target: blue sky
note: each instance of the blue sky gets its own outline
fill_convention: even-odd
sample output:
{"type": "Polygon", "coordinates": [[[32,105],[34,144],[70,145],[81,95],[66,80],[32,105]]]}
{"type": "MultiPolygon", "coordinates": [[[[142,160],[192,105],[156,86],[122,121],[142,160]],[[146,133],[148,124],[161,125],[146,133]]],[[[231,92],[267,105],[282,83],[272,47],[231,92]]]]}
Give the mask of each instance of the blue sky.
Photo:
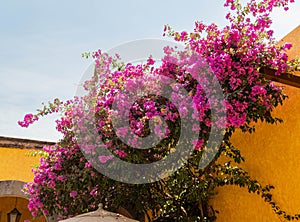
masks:
{"type": "MultiPolygon", "coordinates": [[[[1,77],[0,88],[0,136],[6,136],[55,141],[60,137],[55,128],[54,117],[46,118],[31,126],[27,130],[17,126],[17,121],[23,118],[24,114],[32,112],[41,107],[41,102],[46,102],[55,98],[68,99],[73,97],[81,77],[90,63],[81,57],[81,53],[87,51],[93,51],[97,49],[107,50],[124,42],[140,39],[155,38],[162,38],[164,24],[169,24],[177,30],[192,30],[195,20],[201,20],[207,22],[214,22],[221,26],[225,24],[224,18],[226,11],[223,7],[223,0],[188,0],[184,1],[170,0],[161,1],[157,0],[148,1],[140,0],[112,1],[90,0],[81,1],[71,0],[58,1],[11,0],[0,2],[0,73],[1,77]]],[[[291,5],[291,10],[286,12],[276,10],[273,15],[274,21],[275,36],[279,39],[300,24],[300,1],[291,5]]]]}

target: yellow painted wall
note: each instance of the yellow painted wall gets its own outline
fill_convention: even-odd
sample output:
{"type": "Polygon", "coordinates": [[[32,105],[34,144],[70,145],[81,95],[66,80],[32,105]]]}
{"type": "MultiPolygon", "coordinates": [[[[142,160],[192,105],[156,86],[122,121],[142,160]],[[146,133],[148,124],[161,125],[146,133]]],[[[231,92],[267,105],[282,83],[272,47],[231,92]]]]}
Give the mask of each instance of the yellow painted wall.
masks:
{"type": "MultiPolygon", "coordinates": [[[[289,97],[281,107],[276,108],[274,115],[283,119],[284,123],[276,125],[258,123],[254,134],[246,134],[238,132],[234,134],[232,140],[234,145],[240,149],[247,161],[241,166],[248,171],[253,178],[265,184],[271,184],[275,186],[273,198],[280,206],[281,208],[289,213],[300,213],[300,117],[300,89],[294,88],[289,86],[285,86],[285,92],[289,97]]],[[[273,212],[270,206],[264,202],[262,198],[255,194],[249,194],[247,190],[234,186],[223,187],[218,190],[219,194],[211,201],[214,207],[220,211],[217,221],[222,222],[231,222],[235,221],[240,222],[246,221],[257,222],[273,222],[282,221],[273,212]]]]}
{"type": "MultiPolygon", "coordinates": [[[[0,147],[0,180],[15,180],[19,181],[28,182],[33,180],[33,175],[32,171],[33,165],[39,163],[39,157],[32,157],[27,155],[31,150],[26,149],[10,148],[4,148],[0,147]]],[[[1,216],[0,218],[0,222],[7,222],[7,214],[15,207],[15,203],[16,197],[0,197],[0,212],[1,216]]],[[[31,214],[27,207],[28,203],[28,200],[18,197],[17,208],[22,214],[20,221],[28,220],[32,218],[31,214]]],[[[34,222],[46,222],[45,218],[34,219],[34,222]]]]}
{"type": "Polygon", "coordinates": [[[32,170],[33,164],[35,164],[39,163],[39,158],[37,157],[33,157],[26,155],[31,151],[26,149],[5,148],[1,148],[0,146],[0,180],[17,180],[21,181],[28,182],[33,180],[33,175],[32,170]]]}

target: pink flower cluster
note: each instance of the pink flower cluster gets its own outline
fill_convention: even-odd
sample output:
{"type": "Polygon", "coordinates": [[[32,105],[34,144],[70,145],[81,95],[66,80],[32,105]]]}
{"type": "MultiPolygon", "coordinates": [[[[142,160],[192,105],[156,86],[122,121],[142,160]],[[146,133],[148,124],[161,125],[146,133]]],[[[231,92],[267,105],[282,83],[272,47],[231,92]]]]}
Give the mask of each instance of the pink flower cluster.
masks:
{"type": "Polygon", "coordinates": [[[196,147],[193,155],[197,156],[205,145],[212,125],[211,110],[213,106],[216,114],[227,114],[216,120],[216,125],[221,128],[240,128],[247,131],[253,122],[268,121],[272,110],[284,100],[283,90],[260,76],[259,68],[266,67],[277,69],[277,75],[290,69],[286,52],[292,47],[290,43],[286,43],[281,47],[276,46],[271,27],[272,21],[269,15],[275,7],[283,7],[286,11],[291,0],[251,0],[243,6],[238,0],[226,0],[225,7],[229,7],[229,12],[226,17],[230,24],[220,29],[216,24],[206,24],[197,21],[193,32],[177,32],[166,26],[165,31],[177,41],[186,43],[186,49],[182,51],[169,47],[165,47],[161,65],[157,66],[151,55],[145,64],[121,64],[119,55],[114,58],[100,51],[93,53],[96,71],[94,76],[83,84],[87,92],[85,96],[62,103],[58,99],[46,106],[35,115],[29,113],[19,124],[23,127],[27,127],[42,116],[59,111],[63,116],[56,122],[58,131],[65,137],[54,146],[44,147],[44,155],[41,159],[40,165],[34,172],[34,181],[26,185],[25,189],[30,198],[28,206],[33,215],[56,213],[63,217],[72,215],[83,206],[93,207],[110,182],[107,178],[93,170],[93,164],[109,164],[114,157],[135,163],[149,163],[163,158],[171,152],[180,136],[180,120],[191,115],[192,130],[199,133],[199,138],[190,142],[196,147]],[[134,148],[141,145],[139,138],[147,137],[151,132],[150,127],[162,141],[151,149],[141,152],[134,148]],[[216,87],[220,87],[225,98],[224,104],[219,104],[216,87]],[[101,153],[98,148],[101,141],[109,151],[109,155],[101,153]],[[150,90],[155,93],[144,95],[138,92],[150,90]],[[182,92],[180,87],[187,92],[192,104],[182,92]],[[143,95],[132,103],[130,99],[137,95],[143,95]],[[90,162],[86,161],[86,156],[96,156],[90,162]],[[161,96],[166,91],[171,92],[168,98],[161,96]],[[123,117],[129,125],[124,126],[121,121],[123,117]],[[127,139],[127,144],[121,140],[127,139]],[[105,82],[99,82],[104,78],[105,82]]]}
{"type": "Polygon", "coordinates": [[[257,119],[253,118],[253,112],[257,112],[259,119],[264,120],[263,116],[274,108],[274,104],[282,103],[282,96],[274,97],[273,94],[279,95],[281,91],[280,87],[271,86],[269,82],[262,78],[259,72],[261,67],[269,67],[277,70],[277,74],[283,73],[292,67],[288,67],[288,58],[285,51],[292,47],[291,43],[286,43],[281,47],[278,48],[273,37],[273,31],[270,27],[272,23],[270,15],[274,7],[287,7],[289,0],[269,0],[257,1],[251,0],[243,6],[239,1],[227,0],[224,7],[229,7],[232,12],[228,13],[226,17],[231,24],[221,29],[215,24],[206,25],[202,22],[196,22],[194,31],[182,39],[182,32],[175,32],[167,25],[165,31],[176,40],[186,43],[191,50],[195,53],[202,56],[218,78],[227,98],[227,118],[228,126],[242,127],[257,119]]]}
{"type": "Polygon", "coordinates": [[[36,115],[30,114],[26,114],[23,121],[18,121],[18,124],[22,127],[27,127],[31,124],[38,120],[38,117],[36,115]]]}

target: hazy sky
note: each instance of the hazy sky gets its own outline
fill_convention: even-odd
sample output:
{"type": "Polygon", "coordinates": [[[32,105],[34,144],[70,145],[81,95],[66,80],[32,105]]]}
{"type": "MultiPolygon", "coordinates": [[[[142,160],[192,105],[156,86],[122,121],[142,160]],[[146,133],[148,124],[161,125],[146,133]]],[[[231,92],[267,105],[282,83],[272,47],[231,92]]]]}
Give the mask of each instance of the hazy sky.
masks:
{"type": "MultiPolygon", "coordinates": [[[[60,137],[55,128],[54,117],[44,119],[26,129],[19,127],[17,121],[23,118],[24,114],[32,112],[41,107],[41,102],[46,102],[55,98],[68,99],[73,97],[80,78],[91,61],[81,58],[81,52],[92,51],[99,49],[107,50],[124,42],[140,39],[155,38],[162,38],[164,24],[169,24],[177,30],[192,30],[195,20],[201,20],[207,22],[214,22],[221,26],[225,24],[224,18],[226,11],[223,7],[223,0],[188,0],[182,1],[172,0],[154,0],[150,1],[140,0],[110,1],[92,0],[79,1],[75,0],[53,0],[49,1],[39,0],[13,0],[5,1],[1,0],[0,5],[0,73],[1,77],[0,90],[0,136],[6,136],[55,141],[60,137]]],[[[273,14],[275,35],[279,39],[300,24],[300,1],[291,5],[291,10],[287,12],[277,11],[273,14]]]]}

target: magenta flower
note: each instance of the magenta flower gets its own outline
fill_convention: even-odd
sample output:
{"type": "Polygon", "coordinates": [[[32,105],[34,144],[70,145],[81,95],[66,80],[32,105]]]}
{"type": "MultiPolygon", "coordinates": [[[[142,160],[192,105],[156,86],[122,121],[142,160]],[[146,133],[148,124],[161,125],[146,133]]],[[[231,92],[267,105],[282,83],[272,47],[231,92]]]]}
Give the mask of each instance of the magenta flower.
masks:
{"type": "Polygon", "coordinates": [[[101,163],[105,163],[109,160],[113,158],[112,156],[99,156],[98,158],[101,163]]]}
{"type": "Polygon", "coordinates": [[[153,56],[150,56],[147,61],[147,65],[153,65],[155,62],[152,57],[153,56]]]}
{"type": "Polygon", "coordinates": [[[127,156],[127,155],[124,151],[120,150],[116,150],[115,153],[116,154],[120,157],[123,158],[127,156]]]}
{"type": "Polygon", "coordinates": [[[23,121],[18,121],[18,124],[22,127],[26,127],[26,129],[29,125],[38,120],[38,117],[36,115],[30,114],[26,114],[23,121]]]}
{"type": "Polygon", "coordinates": [[[77,191],[74,190],[70,192],[70,196],[71,198],[75,198],[77,195],[77,191]]]}
{"type": "Polygon", "coordinates": [[[288,42],[286,43],[285,43],[283,47],[284,47],[284,49],[290,50],[292,47],[292,43],[288,42]]]}

